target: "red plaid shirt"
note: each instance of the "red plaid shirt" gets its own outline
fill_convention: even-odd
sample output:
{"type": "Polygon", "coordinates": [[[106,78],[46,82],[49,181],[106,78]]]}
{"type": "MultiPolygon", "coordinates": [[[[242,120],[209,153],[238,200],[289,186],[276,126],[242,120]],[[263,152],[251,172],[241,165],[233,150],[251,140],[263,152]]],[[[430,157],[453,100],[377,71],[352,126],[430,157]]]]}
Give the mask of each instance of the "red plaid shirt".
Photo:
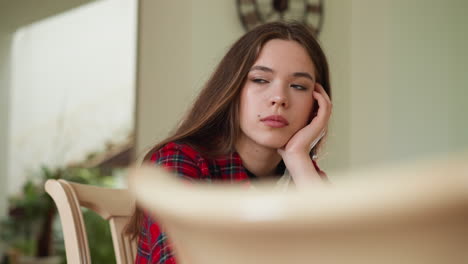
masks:
{"type": "MultiPolygon", "coordinates": [[[[228,181],[232,183],[245,183],[249,184],[249,172],[242,166],[242,161],[238,153],[234,152],[221,158],[211,159],[204,158],[198,151],[186,144],[172,142],[167,144],[152,155],[151,161],[168,169],[176,173],[183,178],[191,181],[198,180],[211,182],[216,181],[228,181]]],[[[137,254],[135,264],[177,264],[168,242],[167,237],[156,222],[154,222],[146,213],[144,217],[142,231],[139,236],[137,254]]],[[[314,160],[314,164],[318,172],[324,177],[326,176],[318,167],[314,160]]]]}

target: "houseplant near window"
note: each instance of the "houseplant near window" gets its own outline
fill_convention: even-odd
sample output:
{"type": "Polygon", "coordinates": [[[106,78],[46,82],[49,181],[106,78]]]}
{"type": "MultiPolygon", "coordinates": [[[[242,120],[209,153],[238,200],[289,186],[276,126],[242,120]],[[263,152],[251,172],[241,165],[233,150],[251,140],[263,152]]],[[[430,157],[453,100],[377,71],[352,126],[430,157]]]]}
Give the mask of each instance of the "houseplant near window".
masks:
{"type": "MultiPolygon", "coordinates": [[[[0,220],[0,241],[7,246],[8,263],[13,264],[45,263],[52,264],[65,263],[65,257],[63,237],[55,205],[44,189],[44,183],[49,179],[63,179],[74,182],[104,186],[111,186],[114,180],[113,176],[104,176],[100,168],[67,168],[53,169],[42,167],[40,174],[25,183],[20,193],[9,199],[9,211],[6,219],[0,220]]],[[[84,218],[87,228],[92,258],[94,263],[115,263],[110,232],[106,222],[97,215],[90,211],[84,211],[84,218]]]]}

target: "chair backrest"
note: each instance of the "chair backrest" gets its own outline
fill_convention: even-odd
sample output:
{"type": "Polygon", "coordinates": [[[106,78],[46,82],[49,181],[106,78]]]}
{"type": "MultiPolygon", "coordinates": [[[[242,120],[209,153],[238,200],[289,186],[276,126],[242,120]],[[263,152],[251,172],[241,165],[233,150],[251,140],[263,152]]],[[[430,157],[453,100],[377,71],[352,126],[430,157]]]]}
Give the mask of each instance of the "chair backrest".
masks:
{"type": "Polygon", "coordinates": [[[325,264],[358,263],[362,264],[375,263],[423,264],[432,263],[468,263],[468,161],[466,157],[462,159],[436,160],[396,167],[384,167],[336,175],[329,174],[334,184],[302,190],[290,190],[279,193],[274,187],[261,185],[251,190],[241,186],[227,186],[200,184],[188,185],[162,169],[151,167],[142,167],[130,173],[130,190],[135,194],[138,204],[150,212],[166,231],[173,246],[176,258],[180,264],[242,264],[317,263],[325,264]]]}
{"type": "Polygon", "coordinates": [[[81,207],[85,207],[94,211],[109,222],[117,264],[133,263],[136,255],[136,243],[123,233],[125,225],[133,213],[135,206],[135,201],[132,195],[125,189],[114,189],[74,183],[63,180],[48,180],[45,184],[46,191],[52,198],[57,206],[64,235],[67,263],[71,264],[80,263],[91,263],[89,247],[81,207]]]}

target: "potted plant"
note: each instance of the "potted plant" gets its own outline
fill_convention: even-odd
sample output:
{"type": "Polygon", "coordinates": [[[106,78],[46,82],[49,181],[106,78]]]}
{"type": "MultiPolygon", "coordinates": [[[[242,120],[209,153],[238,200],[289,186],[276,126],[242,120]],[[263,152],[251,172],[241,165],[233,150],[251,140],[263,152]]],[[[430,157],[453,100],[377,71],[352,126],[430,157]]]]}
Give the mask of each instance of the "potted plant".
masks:
{"type": "MultiPolygon", "coordinates": [[[[109,186],[114,179],[109,176],[103,176],[99,168],[80,168],[50,169],[42,166],[39,177],[34,177],[35,181],[31,179],[24,184],[20,193],[9,198],[9,212],[6,218],[0,221],[0,240],[7,246],[8,264],[54,264],[65,263],[65,255],[62,231],[58,219],[55,205],[44,189],[44,182],[49,179],[64,179],[80,183],[109,186]]],[[[90,211],[84,211],[84,218],[87,229],[93,232],[88,232],[92,258],[94,263],[110,263],[115,262],[109,228],[106,222],[97,215],[90,211]]]]}
{"type": "MultiPolygon", "coordinates": [[[[52,257],[52,222],[55,215],[55,211],[52,200],[46,194],[42,186],[43,181],[35,182],[29,180],[24,184],[20,193],[10,197],[8,214],[7,218],[1,221],[0,236],[2,240],[8,247],[7,252],[10,263],[60,263],[60,258],[56,256],[52,257]]],[[[50,171],[43,167],[43,173],[49,176],[50,171]]]]}

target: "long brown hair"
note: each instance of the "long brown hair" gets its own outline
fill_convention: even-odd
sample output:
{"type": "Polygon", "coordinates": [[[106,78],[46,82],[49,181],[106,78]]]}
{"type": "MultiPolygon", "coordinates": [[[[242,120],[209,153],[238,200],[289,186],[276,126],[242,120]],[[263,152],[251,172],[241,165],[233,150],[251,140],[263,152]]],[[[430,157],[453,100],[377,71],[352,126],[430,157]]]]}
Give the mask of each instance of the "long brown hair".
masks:
{"type": "MultiPolygon", "coordinates": [[[[148,160],[152,154],[166,144],[173,141],[183,141],[209,157],[226,154],[234,151],[235,142],[239,135],[239,119],[238,112],[240,93],[250,69],[256,60],[264,44],[270,40],[275,39],[291,40],[296,41],[306,49],[316,69],[317,82],[321,84],[331,98],[331,92],[328,63],[324,53],[312,32],[307,26],[296,22],[274,22],[261,25],[248,32],[235,42],[220,62],[191,107],[172,135],[154,146],[146,155],[144,160],[148,160]]],[[[125,231],[135,237],[139,234],[141,227],[142,211],[137,208],[125,231]]],[[[322,139],[311,151],[311,155],[315,155],[321,144],[322,139]]]]}

